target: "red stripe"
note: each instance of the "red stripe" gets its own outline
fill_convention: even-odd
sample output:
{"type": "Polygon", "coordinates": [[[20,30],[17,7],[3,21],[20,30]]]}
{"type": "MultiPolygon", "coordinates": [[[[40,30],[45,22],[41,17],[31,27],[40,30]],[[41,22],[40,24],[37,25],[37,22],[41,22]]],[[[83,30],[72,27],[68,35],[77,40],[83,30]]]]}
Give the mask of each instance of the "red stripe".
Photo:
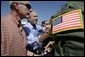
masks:
{"type": "Polygon", "coordinates": [[[57,29],[53,29],[53,31],[59,31],[65,29],[69,29],[75,27],[81,27],[79,25],[81,24],[74,26],[67,27],[63,27],[60,29],[55,28],[57,29]]]}
{"type": "Polygon", "coordinates": [[[80,27],[80,24],[75,25],[67,26],[66,26],[58,28],[58,27],[53,28],[53,30],[57,30],[69,27],[73,27],[78,26],[80,27]]]}
{"type": "Polygon", "coordinates": [[[63,24],[54,26],[52,27],[60,27],[72,25],[79,24],[81,23],[77,22],[75,23],[64,24],[62,25],[63,24]]]}
{"type": "Polygon", "coordinates": [[[67,16],[71,15],[69,16],[74,15],[79,15],[81,13],[77,12],[76,13],[64,14],[63,16],[67,15],[67,16]]]}
{"type": "Polygon", "coordinates": [[[62,16],[62,20],[64,18],[68,19],[71,18],[77,18],[81,16],[66,16],[68,17],[62,16]]]}
{"type": "Polygon", "coordinates": [[[63,15],[64,17],[75,16],[80,16],[80,13],[70,13],[72,14],[67,14],[63,15]]]}
{"type": "Polygon", "coordinates": [[[73,28],[77,26],[80,27],[80,23],[79,25],[69,26],[60,28],[54,28],[53,31],[63,29],[67,29],[65,28],[69,29],[67,28],[71,27],[73,28]]]}
{"type": "Polygon", "coordinates": [[[69,16],[73,15],[77,15],[81,13],[78,12],[75,12],[75,13],[64,14],[63,16],[67,15],[67,16],[71,15],[69,16]]]}
{"type": "Polygon", "coordinates": [[[81,15],[75,14],[77,15],[71,14],[73,15],[67,15],[69,16],[65,15],[62,17],[67,18],[79,17],[81,15]]]}
{"type": "Polygon", "coordinates": [[[62,21],[62,23],[66,23],[73,22],[71,23],[76,22],[80,22],[82,20],[77,19],[79,20],[70,20],[62,21]]]}
{"type": "Polygon", "coordinates": [[[72,17],[65,17],[67,18],[63,17],[61,18],[64,20],[76,19],[81,18],[79,17],[76,16],[72,17]]]}
{"type": "MultiPolygon", "coordinates": [[[[56,30],[52,32],[59,32],[64,29],[56,30]]],[[[67,29],[65,28],[66,30],[68,29],[68,30],[75,29],[72,27],[67,28],[67,29]],[[71,28],[69,29],[69,28],[71,28]]],[[[80,26],[76,26],[76,28],[80,26]]]]}
{"type": "Polygon", "coordinates": [[[73,18],[71,19],[76,18],[80,18],[80,16],[67,16],[69,17],[62,16],[62,19],[66,19],[73,18]]]}
{"type": "Polygon", "coordinates": [[[76,17],[72,18],[62,18],[62,20],[76,20],[81,18],[79,17],[76,17]]]}
{"type": "Polygon", "coordinates": [[[58,29],[65,27],[71,27],[69,26],[73,27],[71,26],[82,25],[79,23],[74,24],[66,25],[66,24],[62,26],[61,24],[61,26],[57,26],[53,27],[53,29],[57,28],[58,29]]]}
{"type": "Polygon", "coordinates": [[[53,31],[59,31],[65,29],[69,29],[77,27],[80,27],[81,25],[80,19],[80,15],[79,11],[73,11],[68,14],[66,14],[62,16],[62,20],[63,22],[57,25],[53,26],[53,31]]]}
{"type": "Polygon", "coordinates": [[[63,23],[71,23],[76,22],[80,22],[79,18],[78,20],[71,20],[63,21],[63,23]]]}
{"type": "Polygon", "coordinates": [[[64,22],[54,26],[60,26],[72,24],[79,23],[81,22],[77,21],[72,22],[68,21],[69,22],[64,22]]]}
{"type": "Polygon", "coordinates": [[[75,28],[77,26],[80,27],[80,25],[76,25],[76,26],[71,26],[65,27],[59,28],[61,29],[57,28],[53,29],[53,31],[63,29],[61,30],[65,29],[69,29],[69,27],[75,28]]]}
{"type": "Polygon", "coordinates": [[[71,14],[69,15],[74,14],[80,14],[79,10],[78,12],[71,12],[67,14],[63,14],[66,15],[68,15],[71,14]]]}

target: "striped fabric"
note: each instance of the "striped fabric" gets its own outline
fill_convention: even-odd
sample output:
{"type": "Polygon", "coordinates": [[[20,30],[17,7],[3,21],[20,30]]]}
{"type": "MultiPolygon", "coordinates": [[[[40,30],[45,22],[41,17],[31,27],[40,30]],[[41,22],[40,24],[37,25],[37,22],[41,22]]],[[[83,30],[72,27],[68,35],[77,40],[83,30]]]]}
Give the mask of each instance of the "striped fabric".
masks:
{"type": "Polygon", "coordinates": [[[69,12],[62,15],[55,19],[54,18],[53,27],[53,33],[52,31],[53,34],[56,33],[68,30],[77,29],[82,28],[83,23],[82,20],[81,16],[82,18],[81,14],[81,10],[76,10],[69,12]]]}
{"type": "Polygon", "coordinates": [[[1,19],[1,56],[25,56],[26,54],[26,39],[25,41],[26,37],[25,39],[25,34],[23,30],[21,32],[20,27],[16,26],[19,24],[15,24],[17,23],[13,21],[14,19],[15,18],[9,15],[7,16],[5,16],[5,17],[1,19]]]}

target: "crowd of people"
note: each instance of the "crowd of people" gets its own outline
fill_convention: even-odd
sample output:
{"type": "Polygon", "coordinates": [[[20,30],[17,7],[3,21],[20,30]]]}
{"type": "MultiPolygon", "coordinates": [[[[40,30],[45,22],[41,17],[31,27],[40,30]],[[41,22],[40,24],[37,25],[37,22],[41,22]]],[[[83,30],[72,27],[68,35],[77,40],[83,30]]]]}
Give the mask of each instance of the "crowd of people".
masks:
{"type": "MultiPolygon", "coordinates": [[[[10,10],[11,9],[9,14],[8,15],[1,18],[1,56],[69,56],[73,55],[71,56],[80,55],[78,56],[84,55],[84,43],[82,42],[84,42],[83,38],[84,40],[84,33],[82,29],[82,31],[80,30],[76,32],[77,31],[73,31],[69,33],[65,33],[57,34],[57,36],[55,36],[51,37],[52,29],[52,23],[49,21],[42,21],[42,25],[39,25],[37,24],[38,20],[38,15],[35,11],[35,10],[32,9],[32,6],[31,6],[29,1],[11,1],[9,2],[10,6],[10,10]],[[27,21],[26,23],[22,23],[21,21],[22,19],[26,19],[27,21]]],[[[71,6],[70,8],[72,8],[71,6]]]]}
{"type": "Polygon", "coordinates": [[[2,36],[1,40],[2,38],[1,45],[1,55],[3,56],[7,55],[5,56],[14,56],[14,55],[18,56],[22,55],[20,56],[27,56],[25,55],[29,56],[38,55],[36,54],[40,55],[40,51],[41,51],[40,49],[42,48],[42,44],[45,39],[48,38],[50,30],[50,26],[52,25],[47,24],[46,21],[42,22],[42,25],[37,25],[38,17],[37,13],[33,10],[29,2],[27,1],[10,1],[10,3],[11,13],[1,19],[2,20],[1,23],[2,29],[1,27],[2,36]],[[27,23],[23,24],[21,24],[21,20],[23,19],[27,19],[28,21],[27,23]]]}

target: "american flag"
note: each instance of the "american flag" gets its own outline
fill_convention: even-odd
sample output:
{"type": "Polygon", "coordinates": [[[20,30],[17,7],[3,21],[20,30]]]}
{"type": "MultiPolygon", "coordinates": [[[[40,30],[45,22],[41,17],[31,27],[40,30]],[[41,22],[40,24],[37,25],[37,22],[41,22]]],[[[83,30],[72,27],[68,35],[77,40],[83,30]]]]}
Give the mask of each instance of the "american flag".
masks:
{"type": "Polygon", "coordinates": [[[52,32],[53,34],[56,33],[68,30],[77,29],[82,28],[83,20],[82,22],[82,17],[81,10],[77,9],[79,10],[74,10],[66,13],[54,19],[53,24],[53,28],[52,32]]]}

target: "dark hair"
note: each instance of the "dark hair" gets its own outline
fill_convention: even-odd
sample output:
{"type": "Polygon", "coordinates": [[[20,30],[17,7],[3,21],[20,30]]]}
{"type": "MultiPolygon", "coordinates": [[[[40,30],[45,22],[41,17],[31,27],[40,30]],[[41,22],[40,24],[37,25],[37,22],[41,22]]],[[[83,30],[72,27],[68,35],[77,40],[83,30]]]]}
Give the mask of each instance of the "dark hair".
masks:
{"type": "Polygon", "coordinates": [[[41,22],[43,23],[41,24],[45,24],[46,20],[41,22]]]}
{"type": "Polygon", "coordinates": [[[31,5],[29,4],[25,4],[25,6],[29,9],[27,10],[31,9],[31,5]]]}
{"type": "MultiPolygon", "coordinates": [[[[14,3],[15,3],[17,2],[13,2],[10,6],[11,10],[15,9],[14,3]]],[[[29,4],[22,4],[24,5],[29,9],[27,10],[31,9],[31,5],[29,4]]]]}
{"type": "Polygon", "coordinates": [[[15,9],[14,3],[15,3],[17,2],[13,2],[10,6],[11,10],[15,9]]]}

